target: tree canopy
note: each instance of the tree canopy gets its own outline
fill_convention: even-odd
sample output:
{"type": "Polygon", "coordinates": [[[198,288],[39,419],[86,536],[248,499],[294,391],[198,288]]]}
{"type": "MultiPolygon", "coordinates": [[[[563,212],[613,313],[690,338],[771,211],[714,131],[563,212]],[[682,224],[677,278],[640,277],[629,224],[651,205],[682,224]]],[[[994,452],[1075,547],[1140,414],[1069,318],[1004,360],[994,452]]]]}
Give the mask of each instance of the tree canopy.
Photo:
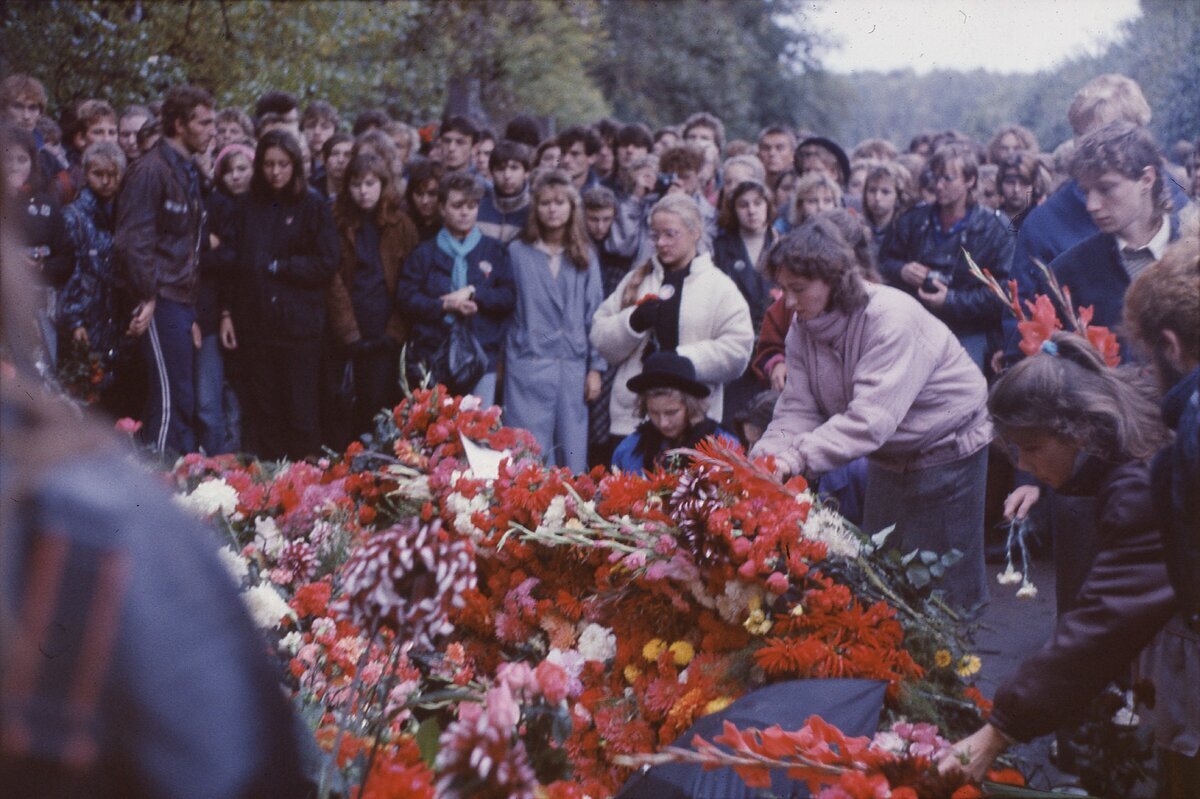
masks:
{"type": "Polygon", "coordinates": [[[835,76],[822,71],[817,54],[821,41],[805,27],[805,0],[303,0],[189,0],[169,3],[138,0],[9,0],[0,3],[0,69],[31,73],[44,81],[54,103],[97,96],[119,104],[156,97],[171,84],[189,79],[212,90],[220,103],[248,106],[268,88],[293,92],[303,101],[322,97],[345,111],[382,107],[398,118],[421,123],[439,118],[448,106],[465,107],[499,125],[518,112],[532,113],[557,127],[607,116],[659,125],[678,122],[699,109],[723,118],[730,137],[752,137],[767,123],[784,123],[831,135],[849,145],[869,136],[887,136],[902,145],[917,130],[955,127],[985,140],[1001,124],[1014,120],[1033,129],[1047,150],[1070,136],[1064,112],[1076,88],[1099,73],[1120,72],[1140,81],[1155,112],[1152,128],[1164,143],[1194,137],[1200,128],[1200,3],[1142,0],[1142,15],[1128,23],[1120,40],[1101,55],[1073,59],[1051,71],[1030,75],[942,71],[921,75],[906,71],[835,76]]]}
{"type": "Polygon", "coordinates": [[[3,68],[32,74],[42,79],[54,101],[97,96],[118,104],[155,97],[173,83],[189,80],[212,89],[219,103],[247,105],[268,88],[289,91],[304,99],[320,97],[348,110],[383,106],[401,118],[422,122],[440,116],[456,80],[468,80],[480,111],[498,121],[522,110],[564,125],[612,114],[659,123],[673,122],[702,107],[722,116],[733,130],[747,136],[766,120],[798,123],[820,112],[812,90],[818,82],[811,37],[780,22],[795,14],[800,0],[488,0],[420,0],[272,2],[265,0],[192,0],[176,3],[104,0],[10,0],[0,6],[3,68]]]}

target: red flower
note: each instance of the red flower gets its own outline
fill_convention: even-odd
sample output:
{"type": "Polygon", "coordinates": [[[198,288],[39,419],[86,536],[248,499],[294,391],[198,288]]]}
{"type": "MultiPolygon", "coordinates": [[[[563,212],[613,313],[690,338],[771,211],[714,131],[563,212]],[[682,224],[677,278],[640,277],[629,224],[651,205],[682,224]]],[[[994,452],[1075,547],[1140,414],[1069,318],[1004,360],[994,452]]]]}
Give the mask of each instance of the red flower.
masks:
{"type": "Polygon", "coordinates": [[[323,616],[328,614],[327,606],[331,597],[332,587],[329,581],[321,581],[300,586],[291,601],[291,606],[301,618],[313,616],[323,616]]]}
{"type": "Polygon", "coordinates": [[[131,435],[135,434],[142,428],[143,424],[141,421],[135,420],[129,417],[122,417],[115,422],[114,428],[119,432],[131,435]]]}
{"type": "Polygon", "coordinates": [[[1024,787],[1026,783],[1024,776],[1018,771],[1014,769],[999,769],[987,771],[987,779],[995,783],[1020,787],[1024,787]]]}
{"type": "Polygon", "coordinates": [[[1021,335],[1020,349],[1027,356],[1031,356],[1037,353],[1043,342],[1050,340],[1055,331],[1062,329],[1062,325],[1052,300],[1047,295],[1038,295],[1033,302],[1026,301],[1032,317],[1028,320],[1018,322],[1018,329],[1021,335]]]}
{"type": "Polygon", "coordinates": [[[544,659],[533,672],[542,693],[550,703],[556,704],[567,697],[570,679],[568,674],[563,667],[544,659]]]}

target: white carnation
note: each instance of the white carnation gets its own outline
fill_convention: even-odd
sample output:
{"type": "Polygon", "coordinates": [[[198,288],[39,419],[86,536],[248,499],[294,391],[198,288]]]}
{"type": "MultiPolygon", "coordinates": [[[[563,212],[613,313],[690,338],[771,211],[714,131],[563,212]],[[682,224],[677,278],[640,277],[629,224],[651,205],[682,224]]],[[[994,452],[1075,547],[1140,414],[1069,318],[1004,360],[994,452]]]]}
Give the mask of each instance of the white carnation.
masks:
{"type": "Polygon", "coordinates": [[[843,517],[832,509],[822,506],[814,506],[802,528],[802,535],[808,539],[826,543],[828,554],[854,558],[860,554],[861,542],[847,528],[843,517]]]}
{"type": "Polygon", "coordinates": [[[446,506],[454,515],[454,527],[457,532],[474,540],[480,539],[484,534],[472,521],[472,515],[477,512],[485,511],[488,507],[487,498],[483,492],[477,493],[474,498],[468,499],[461,493],[455,492],[447,496],[446,506]]]}
{"type": "Polygon", "coordinates": [[[277,557],[286,542],[273,517],[262,516],[255,520],[255,542],[260,550],[268,557],[273,559],[277,557]]]}
{"type": "Polygon", "coordinates": [[[239,554],[228,547],[220,547],[218,550],[218,557],[223,566],[236,583],[240,585],[247,575],[248,571],[248,564],[239,554]]]}
{"type": "Polygon", "coordinates": [[[303,644],[303,636],[297,631],[290,632],[281,639],[279,645],[280,650],[285,651],[294,656],[303,644]]]}
{"type": "Polygon", "coordinates": [[[590,623],[581,631],[577,646],[584,659],[590,661],[607,662],[615,658],[617,649],[615,635],[610,629],[594,623],[590,623]]]}
{"type": "Polygon", "coordinates": [[[201,483],[187,496],[178,498],[179,503],[185,508],[199,516],[206,518],[218,514],[227,517],[233,516],[236,512],[239,499],[237,492],[234,488],[221,479],[214,478],[201,483]]]}
{"type": "Polygon", "coordinates": [[[541,523],[538,527],[538,532],[553,531],[562,529],[566,521],[566,501],[564,496],[558,495],[551,500],[546,510],[542,515],[541,519],[541,523]]]}
{"type": "Polygon", "coordinates": [[[262,583],[240,593],[243,601],[256,625],[262,628],[269,629],[278,627],[282,619],[286,616],[293,615],[293,611],[274,588],[268,583],[262,583]]]}
{"type": "Polygon", "coordinates": [[[1019,571],[1015,570],[1011,564],[1008,564],[1005,571],[995,576],[999,584],[1006,585],[1020,583],[1024,578],[1023,574],[1019,571]]]}

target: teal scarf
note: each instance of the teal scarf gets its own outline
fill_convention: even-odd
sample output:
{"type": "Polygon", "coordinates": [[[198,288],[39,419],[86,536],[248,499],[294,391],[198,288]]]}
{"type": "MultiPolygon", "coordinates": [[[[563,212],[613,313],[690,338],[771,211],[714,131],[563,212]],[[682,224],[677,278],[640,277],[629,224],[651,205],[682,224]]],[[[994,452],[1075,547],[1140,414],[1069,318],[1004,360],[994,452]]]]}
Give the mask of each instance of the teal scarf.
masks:
{"type": "MultiPolygon", "coordinates": [[[[476,248],[483,236],[478,227],[474,227],[461,242],[451,235],[447,229],[443,227],[437,235],[436,240],[439,250],[454,258],[451,274],[452,291],[457,291],[467,285],[468,271],[467,255],[476,248]]],[[[447,324],[452,324],[457,317],[453,314],[447,314],[444,318],[447,324]]]]}

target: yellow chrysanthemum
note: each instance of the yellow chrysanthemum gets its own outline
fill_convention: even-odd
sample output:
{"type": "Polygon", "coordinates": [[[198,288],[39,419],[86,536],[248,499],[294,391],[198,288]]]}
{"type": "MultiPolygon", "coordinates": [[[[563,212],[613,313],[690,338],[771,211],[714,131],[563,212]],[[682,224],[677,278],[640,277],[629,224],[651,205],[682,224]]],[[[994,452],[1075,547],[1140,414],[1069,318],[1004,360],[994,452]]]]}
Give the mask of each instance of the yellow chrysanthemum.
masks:
{"type": "Polygon", "coordinates": [[[654,638],[647,642],[643,647],[642,654],[644,659],[652,662],[657,661],[658,657],[667,649],[667,644],[661,639],[654,638]]]}
{"type": "Polygon", "coordinates": [[[975,655],[965,655],[960,660],[957,669],[957,673],[962,677],[968,677],[973,675],[980,671],[981,667],[981,659],[975,655]]]}
{"type": "Polygon", "coordinates": [[[950,652],[944,649],[936,651],[934,663],[937,668],[946,668],[950,666],[953,659],[950,652]]]}
{"type": "Polygon", "coordinates": [[[694,658],[695,654],[693,646],[686,641],[676,641],[670,645],[669,649],[673,656],[675,664],[679,666],[686,666],[694,658]]]}
{"type": "Polygon", "coordinates": [[[744,628],[751,634],[761,636],[769,632],[774,623],[765,615],[761,609],[756,609],[751,611],[748,617],[743,624],[744,628]]]}
{"type": "Polygon", "coordinates": [[[635,665],[629,664],[623,670],[624,677],[628,684],[633,684],[641,675],[643,671],[635,665]]]}
{"type": "Polygon", "coordinates": [[[703,715],[707,715],[718,712],[725,709],[733,703],[733,698],[726,696],[721,696],[709,701],[705,706],[703,710],[703,715]]]}

